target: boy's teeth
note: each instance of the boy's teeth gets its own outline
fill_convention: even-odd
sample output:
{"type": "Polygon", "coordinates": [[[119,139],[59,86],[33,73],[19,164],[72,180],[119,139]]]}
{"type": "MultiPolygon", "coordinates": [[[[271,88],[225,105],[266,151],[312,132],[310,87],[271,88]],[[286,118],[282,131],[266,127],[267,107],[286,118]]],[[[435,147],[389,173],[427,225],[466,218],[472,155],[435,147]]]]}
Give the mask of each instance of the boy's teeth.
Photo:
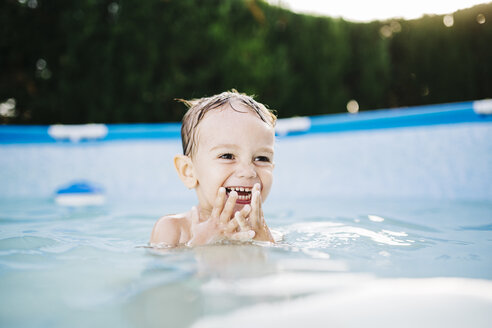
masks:
{"type": "Polygon", "coordinates": [[[229,187],[231,188],[226,188],[229,189],[230,191],[243,192],[251,192],[252,189],[251,188],[239,187],[229,187]]]}
{"type": "Polygon", "coordinates": [[[241,194],[238,194],[238,200],[248,201],[252,199],[252,188],[242,187],[227,187],[226,189],[227,193],[230,193],[232,191],[241,192],[241,194]]]}

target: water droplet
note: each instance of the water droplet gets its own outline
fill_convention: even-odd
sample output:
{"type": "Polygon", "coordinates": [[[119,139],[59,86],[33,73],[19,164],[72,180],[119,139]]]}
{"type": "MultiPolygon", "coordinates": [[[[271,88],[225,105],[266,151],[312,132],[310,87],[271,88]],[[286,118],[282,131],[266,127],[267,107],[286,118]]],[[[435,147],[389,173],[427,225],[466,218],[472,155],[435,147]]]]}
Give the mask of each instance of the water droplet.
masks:
{"type": "Polygon", "coordinates": [[[443,24],[447,27],[452,27],[454,24],[454,19],[453,15],[449,14],[451,15],[445,15],[443,18],[443,24]]]}
{"type": "Polygon", "coordinates": [[[391,37],[393,32],[390,26],[386,25],[385,25],[380,28],[380,33],[382,37],[387,38],[391,37]]]}
{"type": "Polygon", "coordinates": [[[37,60],[36,64],[36,68],[39,70],[44,70],[47,66],[47,61],[42,58],[41,58],[37,60]]]}
{"type": "Polygon", "coordinates": [[[348,112],[353,114],[358,113],[359,109],[359,105],[357,101],[352,99],[352,100],[349,101],[346,106],[348,112]]]}
{"type": "Polygon", "coordinates": [[[484,15],[482,14],[478,14],[476,18],[476,19],[479,24],[484,24],[486,21],[486,19],[484,15]]]}
{"type": "Polygon", "coordinates": [[[8,100],[2,103],[0,103],[0,116],[5,117],[14,117],[16,114],[16,108],[15,110],[16,104],[16,100],[13,98],[9,98],[8,100]]]}
{"type": "Polygon", "coordinates": [[[394,33],[402,32],[401,31],[401,24],[397,21],[392,21],[390,24],[391,31],[394,33]]]}
{"type": "Polygon", "coordinates": [[[34,9],[38,7],[38,1],[36,0],[29,0],[27,3],[28,7],[32,9],[34,9]]]}
{"type": "Polygon", "coordinates": [[[119,5],[117,4],[119,3],[113,2],[108,5],[108,12],[112,15],[117,15],[119,10],[119,5]]]}
{"type": "Polygon", "coordinates": [[[49,69],[45,69],[43,70],[42,70],[40,74],[41,78],[46,80],[51,78],[52,74],[50,70],[49,69]]]}

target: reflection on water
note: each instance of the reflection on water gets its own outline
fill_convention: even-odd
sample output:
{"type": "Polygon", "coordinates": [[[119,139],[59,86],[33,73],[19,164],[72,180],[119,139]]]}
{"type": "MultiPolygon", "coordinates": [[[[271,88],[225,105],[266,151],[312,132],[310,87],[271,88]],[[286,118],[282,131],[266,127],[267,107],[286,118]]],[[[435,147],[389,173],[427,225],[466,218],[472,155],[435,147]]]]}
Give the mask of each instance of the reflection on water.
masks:
{"type": "Polygon", "coordinates": [[[399,326],[465,326],[484,327],[492,302],[492,271],[490,225],[492,205],[416,203],[368,203],[356,206],[352,203],[299,203],[281,211],[271,207],[270,223],[278,243],[230,243],[192,248],[158,249],[146,247],[151,228],[162,211],[161,205],[128,208],[120,204],[74,210],[58,207],[47,201],[0,203],[0,316],[2,326],[45,327],[63,327],[67,326],[118,327],[266,327],[331,326],[360,327],[371,321],[382,327],[399,326]],[[325,208],[330,208],[330,216],[322,215],[325,208]]]}
{"type": "Polygon", "coordinates": [[[465,226],[458,228],[461,230],[468,230],[485,231],[492,231],[492,224],[485,224],[487,225],[471,226],[465,226]]]}
{"type": "Polygon", "coordinates": [[[163,267],[168,268],[169,266],[176,267],[182,267],[193,263],[193,268],[198,278],[205,277],[203,278],[216,277],[226,279],[262,275],[274,272],[274,268],[270,267],[272,263],[268,260],[267,249],[263,246],[252,243],[224,242],[220,244],[200,246],[192,248],[187,247],[173,248],[148,248],[149,253],[155,255],[157,261],[162,261],[163,267]]]}
{"type": "Polygon", "coordinates": [[[340,223],[326,222],[307,222],[305,223],[292,225],[284,228],[284,233],[290,233],[294,232],[301,235],[295,240],[305,247],[335,247],[341,243],[351,242],[359,238],[364,237],[369,238],[373,241],[380,244],[394,246],[408,246],[415,242],[409,239],[404,240],[396,238],[409,236],[404,232],[396,232],[387,230],[373,231],[369,229],[355,226],[348,226],[340,223]]]}
{"type": "MultiPolygon", "coordinates": [[[[281,301],[255,304],[223,315],[211,315],[196,321],[192,327],[196,328],[215,327],[310,327],[447,327],[488,327],[490,323],[489,311],[492,304],[492,283],[488,281],[474,280],[458,278],[408,279],[379,279],[351,274],[337,275],[306,275],[279,275],[258,281],[239,282],[233,287],[240,292],[256,291],[264,293],[273,289],[277,292],[284,289],[290,292],[297,287],[306,285],[311,288],[310,293],[302,297],[285,299],[281,301]]],[[[215,292],[220,290],[220,286],[208,286],[215,292]]],[[[299,294],[304,290],[296,290],[299,294]]]]}

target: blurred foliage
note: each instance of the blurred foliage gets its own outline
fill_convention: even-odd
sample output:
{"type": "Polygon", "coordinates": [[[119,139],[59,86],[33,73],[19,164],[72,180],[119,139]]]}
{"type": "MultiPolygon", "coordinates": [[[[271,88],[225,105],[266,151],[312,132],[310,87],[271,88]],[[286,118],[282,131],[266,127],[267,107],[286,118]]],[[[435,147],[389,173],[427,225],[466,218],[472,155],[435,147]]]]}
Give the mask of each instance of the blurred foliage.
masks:
{"type": "Polygon", "coordinates": [[[0,3],[0,103],[15,100],[15,115],[3,115],[0,120],[7,123],[36,124],[104,122],[154,122],[179,121],[186,108],[173,99],[201,97],[232,89],[255,95],[258,100],[277,110],[280,117],[345,112],[347,102],[354,98],[362,110],[478,99],[492,97],[492,2],[454,13],[454,26],[443,25],[443,16],[428,16],[415,20],[391,20],[382,22],[354,23],[338,19],[297,14],[259,1],[249,0],[161,0],[131,1],[90,0],[76,1],[54,0],[5,0],[0,3]]]}

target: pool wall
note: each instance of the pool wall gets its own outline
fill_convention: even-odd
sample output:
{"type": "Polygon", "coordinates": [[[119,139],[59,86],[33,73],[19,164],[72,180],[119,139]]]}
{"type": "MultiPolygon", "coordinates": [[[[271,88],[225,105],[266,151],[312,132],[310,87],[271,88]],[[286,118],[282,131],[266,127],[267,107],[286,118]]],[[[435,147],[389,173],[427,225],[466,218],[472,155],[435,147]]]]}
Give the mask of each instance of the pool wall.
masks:
{"type": "MultiPolygon", "coordinates": [[[[492,200],[492,116],[490,112],[490,100],[374,111],[355,114],[340,114],[278,120],[277,133],[275,180],[270,199],[279,201],[290,199],[311,197],[350,198],[430,199],[488,201],[492,200]]],[[[55,126],[0,126],[0,197],[5,199],[31,197],[51,198],[59,187],[72,181],[86,180],[102,185],[109,199],[189,199],[194,202],[194,195],[181,184],[172,166],[172,157],[181,151],[179,135],[180,123],[146,124],[55,126]]]]}

